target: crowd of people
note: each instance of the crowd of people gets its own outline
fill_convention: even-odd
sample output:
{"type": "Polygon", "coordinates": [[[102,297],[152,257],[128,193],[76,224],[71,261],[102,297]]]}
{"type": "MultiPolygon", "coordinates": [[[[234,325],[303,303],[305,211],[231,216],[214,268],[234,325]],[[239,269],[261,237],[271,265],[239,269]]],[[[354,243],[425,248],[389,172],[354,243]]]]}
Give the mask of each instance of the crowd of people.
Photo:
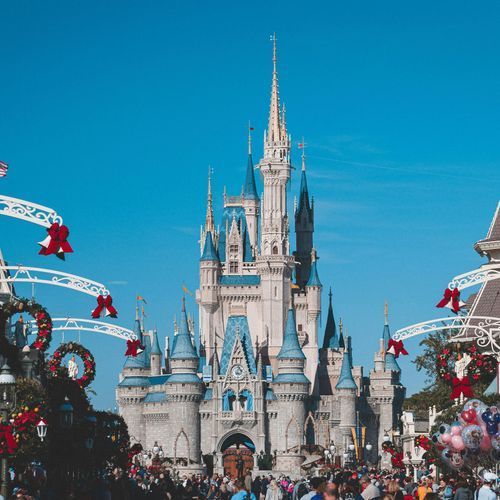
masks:
{"type": "MultiPolygon", "coordinates": [[[[356,470],[338,469],[319,476],[295,479],[283,475],[276,477],[270,474],[253,476],[249,470],[238,480],[227,475],[215,474],[210,477],[202,475],[173,474],[169,469],[162,467],[147,468],[133,466],[127,471],[116,468],[90,482],[77,484],[67,498],[77,500],[193,500],[201,499],[216,500],[317,500],[321,499],[332,500],[492,500],[499,498],[498,479],[494,473],[486,472],[481,479],[463,478],[456,480],[441,474],[437,479],[425,474],[417,482],[403,474],[394,474],[364,469],[356,470]]],[[[48,491],[42,491],[38,494],[31,495],[20,487],[15,487],[12,498],[28,500],[62,500],[48,491]]]]}

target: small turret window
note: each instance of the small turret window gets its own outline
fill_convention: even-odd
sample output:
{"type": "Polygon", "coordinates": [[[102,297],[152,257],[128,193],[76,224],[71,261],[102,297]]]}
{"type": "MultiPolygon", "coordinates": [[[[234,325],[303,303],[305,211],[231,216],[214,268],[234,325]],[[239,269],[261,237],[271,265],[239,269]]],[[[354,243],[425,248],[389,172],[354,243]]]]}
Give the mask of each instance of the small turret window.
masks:
{"type": "Polygon", "coordinates": [[[229,266],[229,272],[232,273],[238,273],[239,269],[239,266],[237,261],[230,261],[229,266]]]}
{"type": "Polygon", "coordinates": [[[237,245],[231,244],[229,247],[229,252],[232,254],[237,254],[239,250],[239,246],[237,245]]]}
{"type": "Polygon", "coordinates": [[[276,246],[273,246],[272,253],[273,255],[277,255],[278,253],[278,246],[274,245],[276,246]]]}

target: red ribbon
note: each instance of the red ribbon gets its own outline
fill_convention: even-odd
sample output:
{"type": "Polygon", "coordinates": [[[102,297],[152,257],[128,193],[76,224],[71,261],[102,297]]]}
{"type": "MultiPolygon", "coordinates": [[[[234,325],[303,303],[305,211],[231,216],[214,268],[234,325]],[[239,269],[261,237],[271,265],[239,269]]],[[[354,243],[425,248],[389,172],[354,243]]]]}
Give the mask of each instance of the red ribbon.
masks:
{"type": "Polygon", "coordinates": [[[389,339],[387,352],[393,354],[395,358],[398,358],[400,354],[404,355],[408,355],[408,353],[406,349],[405,349],[402,341],[394,341],[393,339],[389,339]]]}
{"type": "Polygon", "coordinates": [[[12,428],[10,425],[0,424],[0,454],[12,454],[16,450],[18,446],[12,434],[12,428]]]}
{"type": "Polygon", "coordinates": [[[471,386],[471,381],[467,376],[460,379],[457,377],[453,377],[452,381],[453,389],[450,398],[452,400],[459,398],[462,393],[464,397],[470,398],[474,397],[474,395],[471,386]]]}
{"type": "Polygon", "coordinates": [[[112,304],[112,297],[108,294],[105,298],[102,294],[97,297],[97,306],[92,312],[92,318],[100,318],[105,309],[105,316],[109,316],[112,318],[116,318],[118,313],[114,306],[112,304]]]}
{"type": "Polygon", "coordinates": [[[450,307],[454,313],[458,313],[458,312],[462,306],[460,303],[460,291],[457,287],[452,290],[448,288],[444,290],[443,299],[435,306],[439,308],[450,307]]]}
{"type": "Polygon", "coordinates": [[[126,356],[131,356],[135,357],[142,352],[143,352],[144,348],[144,347],[138,339],[134,339],[136,340],[127,340],[127,349],[125,355],[126,356]]]}
{"type": "Polygon", "coordinates": [[[48,235],[40,244],[41,248],[39,254],[44,255],[48,255],[55,254],[58,258],[65,260],[64,253],[73,253],[73,250],[67,239],[69,235],[69,230],[67,226],[54,223],[47,229],[48,235]]]}

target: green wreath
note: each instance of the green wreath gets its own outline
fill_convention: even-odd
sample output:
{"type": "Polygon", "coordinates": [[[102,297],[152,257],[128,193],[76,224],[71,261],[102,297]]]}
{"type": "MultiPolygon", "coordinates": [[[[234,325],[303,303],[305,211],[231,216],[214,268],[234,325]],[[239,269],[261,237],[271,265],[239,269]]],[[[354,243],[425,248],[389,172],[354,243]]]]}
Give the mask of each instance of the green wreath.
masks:
{"type": "Polygon", "coordinates": [[[64,356],[70,353],[74,354],[80,357],[82,361],[84,369],[83,375],[75,380],[79,386],[83,388],[86,387],[94,380],[96,371],[94,358],[88,349],[77,343],[73,342],[69,342],[60,345],[54,352],[47,365],[50,376],[54,378],[61,378],[69,376],[68,370],[62,363],[64,356]]]}
{"type": "MultiPolygon", "coordinates": [[[[467,375],[472,383],[482,380],[488,379],[492,374],[496,373],[497,367],[496,360],[491,356],[482,354],[478,349],[476,345],[472,344],[466,347],[462,347],[459,343],[457,346],[457,352],[466,353],[471,357],[471,361],[467,366],[467,375]]],[[[450,348],[446,348],[438,355],[437,360],[438,373],[441,378],[448,382],[452,381],[454,369],[453,362],[455,359],[455,350],[450,348]]]]}
{"type": "Polygon", "coordinates": [[[39,304],[29,299],[21,298],[17,298],[4,304],[0,309],[0,316],[8,320],[15,314],[25,312],[29,314],[36,320],[37,328],[37,337],[31,345],[30,348],[39,350],[43,352],[47,350],[50,344],[52,336],[52,320],[47,310],[39,304]]]}

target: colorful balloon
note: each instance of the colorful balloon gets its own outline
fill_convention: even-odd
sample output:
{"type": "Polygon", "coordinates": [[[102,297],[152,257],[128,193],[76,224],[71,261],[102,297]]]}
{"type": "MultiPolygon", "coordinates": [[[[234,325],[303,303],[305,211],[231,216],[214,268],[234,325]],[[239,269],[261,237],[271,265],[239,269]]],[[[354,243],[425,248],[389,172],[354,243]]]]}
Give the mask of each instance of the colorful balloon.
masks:
{"type": "Polygon", "coordinates": [[[443,433],[445,434],[441,434],[441,441],[446,444],[450,443],[451,441],[452,435],[449,433],[443,433]]]}
{"type": "Polygon", "coordinates": [[[481,414],[481,418],[486,425],[486,430],[489,435],[493,435],[498,433],[500,421],[500,414],[495,406],[487,409],[481,414]]]}
{"type": "Polygon", "coordinates": [[[485,432],[484,434],[483,432],[483,438],[481,441],[480,446],[480,450],[484,452],[487,452],[492,449],[491,439],[489,435],[485,432]]]}
{"type": "Polygon", "coordinates": [[[461,434],[462,430],[462,427],[459,422],[454,422],[451,427],[451,432],[452,436],[456,436],[461,434]]]}
{"type": "Polygon", "coordinates": [[[480,426],[476,425],[467,425],[462,431],[461,437],[466,448],[477,450],[479,449],[484,435],[482,430],[480,426]]]}
{"type": "Polygon", "coordinates": [[[453,435],[451,440],[451,444],[454,450],[460,451],[464,450],[465,446],[464,442],[461,436],[459,435],[453,435]]]}
{"type": "Polygon", "coordinates": [[[483,411],[487,410],[487,405],[485,404],[481,401],[477,399],[471,399],[466,402],[463,408],[463,411],[468,411],[469,409],[473,409],[476,411],[477,415],[481,415],[483,411]]]}
{"type": "Polygon", "coordinates": [[[468,409],[470,410],[466,410],[462,411],[461,416],[462,420],[467,424],[475,424],[477,421],[477,416],[478,416],[476,412],[473,408],[468,409]]]}

